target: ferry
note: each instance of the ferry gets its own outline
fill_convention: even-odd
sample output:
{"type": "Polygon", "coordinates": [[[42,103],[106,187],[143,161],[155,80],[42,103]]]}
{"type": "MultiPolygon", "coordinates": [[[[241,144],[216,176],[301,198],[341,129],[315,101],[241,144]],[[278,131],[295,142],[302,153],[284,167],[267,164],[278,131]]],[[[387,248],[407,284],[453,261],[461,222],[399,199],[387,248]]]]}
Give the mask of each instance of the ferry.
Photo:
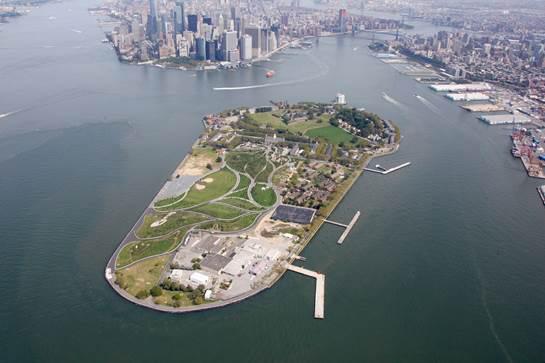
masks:
{"type": "Polygon", "coordinates": [[[545,205],[545,185],[541,185],[543,186],[539,186],[537,189],[541,199],[542,199],[543,204],[545,205]]]}
{"type": "Polygon", "coordinates": [[[267,71],[265,75],[267,79],[268,78],[272,78],[275,74],[275,71],[274,70],[270,70],[268,71],[267,71]]]}

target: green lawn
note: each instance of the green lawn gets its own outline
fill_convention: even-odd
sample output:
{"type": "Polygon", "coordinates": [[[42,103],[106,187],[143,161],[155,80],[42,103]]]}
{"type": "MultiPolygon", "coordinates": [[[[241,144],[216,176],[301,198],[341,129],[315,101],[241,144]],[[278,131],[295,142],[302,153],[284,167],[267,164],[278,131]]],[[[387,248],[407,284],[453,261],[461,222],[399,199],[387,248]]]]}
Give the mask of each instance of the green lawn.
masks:
{"type": "Polygon", "coordinates": [[[235,197],[239,198],[248,199],[247,192],[248,188],[243,188],[245,189],[239,190],[237,191],[227,195],[226,197],[235,197]]]}
{"type": "Polygon", "coordinates": [[[238,191],[238,189],[247,188],[250,184],[250,180],[247,176],[243,175],[240,175],[240,179],[239,183],[236,188],[238,191]]]}
{"type": "Polygon", "coordinates": [[[245,212],[239,209],[227,206],[227,205],[215,203],[211,203],[192,209],[194,211],[204,213],[214,218],[231,219],[239,216],[245,212]]]}
{"type": "Polygon", "coordinates": [[[268,207],[272,206],[276,201],[276,195],[273,188],[269,187],[265,184],[256,184],[251,192],[253,197],[256,202],[263,206],[268,207]]]}
{"type": "Polygon", "coordinates": [[[332,144],[338,144],[342,142],[346,143],[352,140],[353,136],[344,130],[340,128],[330,125],[324,127],[316,128],[307,131],[305,135],[314,138],[321,138],[332,144]]]}
{"type": "Polygon", "coordinates": [[[283,122],[281,118],[273,114],[273,112],[264,112],[262,113],[256,113],[248,115],[250,119],[263,126],[268,126],[275,129],[287,129],[287,125],[283,122]]]}
{"type": "Polygon", "coordinates": [[[142,259],[148,257],[164,253],[173,250],[180,242],[189,228],[186,228],[170,238],[156,240],[138,241],[132,242],[126,245],[120,252],[116,261],[116,268],[121,268],[129,264],[142,259]]]}
{"type": "Polygon", "coordinates": [[[118,271],[116,271],[116,282],[121,287],[134,296],[141,290],[148,290],[158,283],[162,272],[169,259],[169,256],[158,256],[160,257],[153,258],[137,263],[134,265],[118,271]]]}
{"type": "Polygon", "coordinates": [[[164,213],[147,215],[144,217],[144,221],[136,233],[138,238],[151,238],[163,236],[181,227],[207,220],[206,216],[186,211],[178,211],[167,218],[166,222],[158,226],[151,227],[151,224],[164,218],[168,214],[164,213]]]}
{"type": "Polygon", "coordinates": [[[253,213],[242,216],[236,220],[227,222],[223,221],[217,221],[219,220],[208,222],[203,224],[200,228],[208,230],[220,231],[225,232],[231,232],[238,231],[251,226],[259,214],[260,213],[253,213]]]}
{"type": "MultiPolygon", "coordinates": [[[[192,186],[184,199],[172,205],[160,209],[165,210],[173,210],[181,208],[187,208],[222,196],[234,187],[236,180],[234,173],[227,169],[222,169],[203,178],[192,186]]],[[[157,206],[161,205],[161,201],[159,201],[156,205],[157,206]]]]}
{"type": "Polygon", "coordinates": [[[255,181],[258,182],[264,182],[264,183],[268,182],[268,178],[269,176],[272,172],[274,168],[272,164],[269,162],[267,162],[266,168],[263,170],[256,176],[255,181]]]}
{"type": "Polygon", "coordinates": [[[314,120],[309,120],[297,121],[289,124],[288,128],[290,132],[296,133],[300,132],[303,134],[309,130],[322,127],[328,125],[328,121],[329,115],[325,114],[318,118],[312,119],[314,120]]]}
{"type": "Polygon", "coordinates": [[[263,153],[251,152],[229,152],[226,157],[226,161],[230,167],[240,172],[248,173],[251,177],[255,178],[261,171],[265,165],[266,161],[266,157],[263,153]]]}
{"type": "Polygon", "coordinates": [[[257,210],[261,209],[261,208],[246,200],[235,198],[226,198],[221,200],[218,202],[224,203],[248,210],[257,210]]]}

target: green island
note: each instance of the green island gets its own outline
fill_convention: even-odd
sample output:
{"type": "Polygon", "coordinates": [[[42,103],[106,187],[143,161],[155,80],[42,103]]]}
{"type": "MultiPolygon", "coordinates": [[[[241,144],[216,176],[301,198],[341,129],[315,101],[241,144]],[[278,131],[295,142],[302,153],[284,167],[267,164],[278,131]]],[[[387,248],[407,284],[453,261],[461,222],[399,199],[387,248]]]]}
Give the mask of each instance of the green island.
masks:
{"type": "Polygon", "coordinates": [[[268,106],[227,110],[204,118],[205,129],[187,156],[176,169],[111,257],[106,269],[106,277],[112,287],[125,298],[137,304],[161,311],[186,312],[224,306],[244,299],[272,286],[284,273],[288,265],[298,256],[361,173],[371,158],[396,151],[400,140],[399,129],[393,123],[365,110],[327,103],[304,102],[295,104],[276,102],[268,106]]]}

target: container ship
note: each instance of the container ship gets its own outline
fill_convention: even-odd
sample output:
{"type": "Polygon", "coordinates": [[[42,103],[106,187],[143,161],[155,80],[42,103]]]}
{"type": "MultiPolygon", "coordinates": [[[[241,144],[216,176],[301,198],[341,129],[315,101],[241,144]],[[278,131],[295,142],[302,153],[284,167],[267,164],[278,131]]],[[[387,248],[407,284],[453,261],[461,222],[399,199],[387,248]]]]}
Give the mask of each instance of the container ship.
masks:
{"type": "Polygon", "coordinates": [[[545,185],[541,185],[543,186],[539,186],[537,189],[540,196],[544,205],[545,205],[545,185]]]}

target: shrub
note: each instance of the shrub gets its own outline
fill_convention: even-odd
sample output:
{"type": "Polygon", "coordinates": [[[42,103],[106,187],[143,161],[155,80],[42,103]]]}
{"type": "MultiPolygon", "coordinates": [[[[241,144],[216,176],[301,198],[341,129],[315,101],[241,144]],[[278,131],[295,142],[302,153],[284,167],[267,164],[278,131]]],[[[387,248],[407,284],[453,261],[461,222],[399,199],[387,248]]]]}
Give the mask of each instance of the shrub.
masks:
{"type": "Polygon", "coordinates": [[[150,294],[154,297],[161,296],[163,291],[162,290],[159,286],[155,285],[157,286],[152,287],[150,291],[150,294]]]}
{"type": "Polygon", "coordinates": [[[148,297],[149,295],[149,291],[147,290],[141,290],[136,294],[136,298],[140,299],[144,299],[148,297]]]}

